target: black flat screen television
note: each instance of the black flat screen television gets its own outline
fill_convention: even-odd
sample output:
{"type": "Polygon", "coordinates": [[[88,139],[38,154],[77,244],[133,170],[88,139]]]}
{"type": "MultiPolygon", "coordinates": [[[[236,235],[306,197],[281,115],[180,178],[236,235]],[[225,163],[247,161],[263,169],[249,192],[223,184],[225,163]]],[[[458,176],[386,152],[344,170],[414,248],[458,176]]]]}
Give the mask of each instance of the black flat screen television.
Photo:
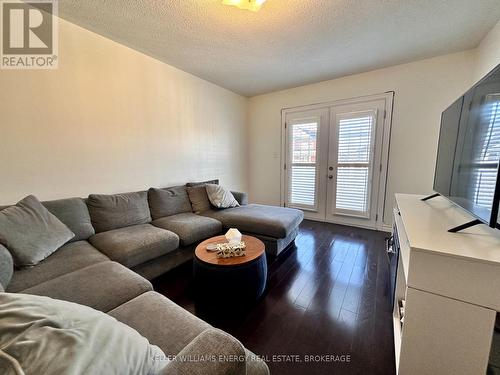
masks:
{"type": "Polygon", "coordinates": [[[434,191],[445,197],[466,210],[476,217],[475,223],[484,223],[490,226],[499,228],[500,180],[499,166],[500,156],[500,64],[492,71],[446,109],[442,114],[434,182],[434,191]]]}

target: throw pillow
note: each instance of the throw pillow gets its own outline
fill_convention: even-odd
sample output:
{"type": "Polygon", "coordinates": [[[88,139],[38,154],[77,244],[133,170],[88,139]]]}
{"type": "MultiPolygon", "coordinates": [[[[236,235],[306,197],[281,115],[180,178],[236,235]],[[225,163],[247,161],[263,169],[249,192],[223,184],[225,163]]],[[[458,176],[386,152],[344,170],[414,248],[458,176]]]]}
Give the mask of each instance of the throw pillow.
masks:
{"type": "Polygon", "coordinates": [[[40,203],[36,197],[31,195],[18,202],[15,206],[11,206],[0,211],[0,243],[9,249],[13,257],[15,266],[30,266],[35,265],[46,258],[74,237],[74,233],[55,216],[51,213],[40,203]]]}
{"type": "Polygon", "coordinates": [[[188,187],[187,186],[187,190],[192,207],[193,212],[197,214],[211,209],[211,205],[207,193],[205,186],[204,186],[188,187]]]}
{"type": "Polygon", "coordinates": [[[106,314],[86,306],[42,296],[23,294],[0,293],[0,373],[5,374],[132,374],[161,374],[163,369],[169,361],[159,347],[151,344],[135,330],[106,314]]]}
{"type": "Polygon", "coordinates": [[[239,206],[239,204],[231,192],[220,185],[212,184],[207,184],[205,186],[209,200],[210,200],[211,204],[218,208],[228,208],[235,207],[239,206]]]}

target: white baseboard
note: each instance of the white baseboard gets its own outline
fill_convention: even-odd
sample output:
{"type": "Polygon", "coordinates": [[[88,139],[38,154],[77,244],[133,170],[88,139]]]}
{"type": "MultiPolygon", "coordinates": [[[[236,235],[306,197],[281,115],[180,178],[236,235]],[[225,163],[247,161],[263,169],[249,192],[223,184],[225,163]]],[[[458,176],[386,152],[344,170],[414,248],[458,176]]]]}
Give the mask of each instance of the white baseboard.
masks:
{"type": "Polygon", "coordinates": [[[337,222],[331,221],[327,221],[316,218],[313,218],[305,217],[306,220],[335,224],[339,225],[350,226],[355,228],[359,228],[373,230],[381,231],[389,233],[392,233],[392,226],[384,223],[381,228],[382,229],[379,229],[368,227],[352,225],[345,224],[337,222]]]}

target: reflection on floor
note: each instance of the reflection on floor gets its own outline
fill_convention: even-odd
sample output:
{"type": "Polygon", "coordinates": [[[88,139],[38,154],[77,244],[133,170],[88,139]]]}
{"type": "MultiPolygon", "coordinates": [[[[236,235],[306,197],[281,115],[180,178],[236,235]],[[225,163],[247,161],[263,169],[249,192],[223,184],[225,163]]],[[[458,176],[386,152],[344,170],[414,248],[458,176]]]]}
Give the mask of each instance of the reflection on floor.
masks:
{"type": "MultiPolygon", "coordinates": [[[[386,233],[311,221],[304,221],[294,247],[269,264],[267,291],[262,299],[244,316],[222,316],[218,319],[207,319],[211,324],[229,332],[243,342],[246,347],[267,359],[272,374],[395,374],[388,265],[385,247],[386,233]],[[281,357],[282,354],[295,355],[295,357],[281,357]]],[[[195,314],[190,263],[154,281],[155,289],[195,314]]]]}

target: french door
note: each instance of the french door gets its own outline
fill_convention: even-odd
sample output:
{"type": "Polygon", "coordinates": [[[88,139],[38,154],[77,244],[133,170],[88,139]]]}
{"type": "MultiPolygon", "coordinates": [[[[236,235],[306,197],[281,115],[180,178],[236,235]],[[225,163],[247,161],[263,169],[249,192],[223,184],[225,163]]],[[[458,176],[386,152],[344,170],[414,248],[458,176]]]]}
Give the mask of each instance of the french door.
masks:
{"type": "Polygon", "coordinates": [[[303,209],[306,218],[376,229],[382,229],[382,222],[385,188],[390,121],[387,117],[388,110],[392,109],[392,93],[382,95],[335,102],[322,105],[289,109],[284,111],[285,132],[284,199],[285,206],[303,209]]]}
{"type": "Polygon", "coordinates": [[[304,210],[309,218],[316,219],[324,219],[325,215],[326,186],[327,178],[324,172],[324,167],[328,156],[323,150],[328,147],[328,132],[329,112],[328,108],[320,108],[320,109],[300,111],[287,115],[286,125],[287,129],[287,151],[285,168],[287,172],[287,206],[304,210]]]}

